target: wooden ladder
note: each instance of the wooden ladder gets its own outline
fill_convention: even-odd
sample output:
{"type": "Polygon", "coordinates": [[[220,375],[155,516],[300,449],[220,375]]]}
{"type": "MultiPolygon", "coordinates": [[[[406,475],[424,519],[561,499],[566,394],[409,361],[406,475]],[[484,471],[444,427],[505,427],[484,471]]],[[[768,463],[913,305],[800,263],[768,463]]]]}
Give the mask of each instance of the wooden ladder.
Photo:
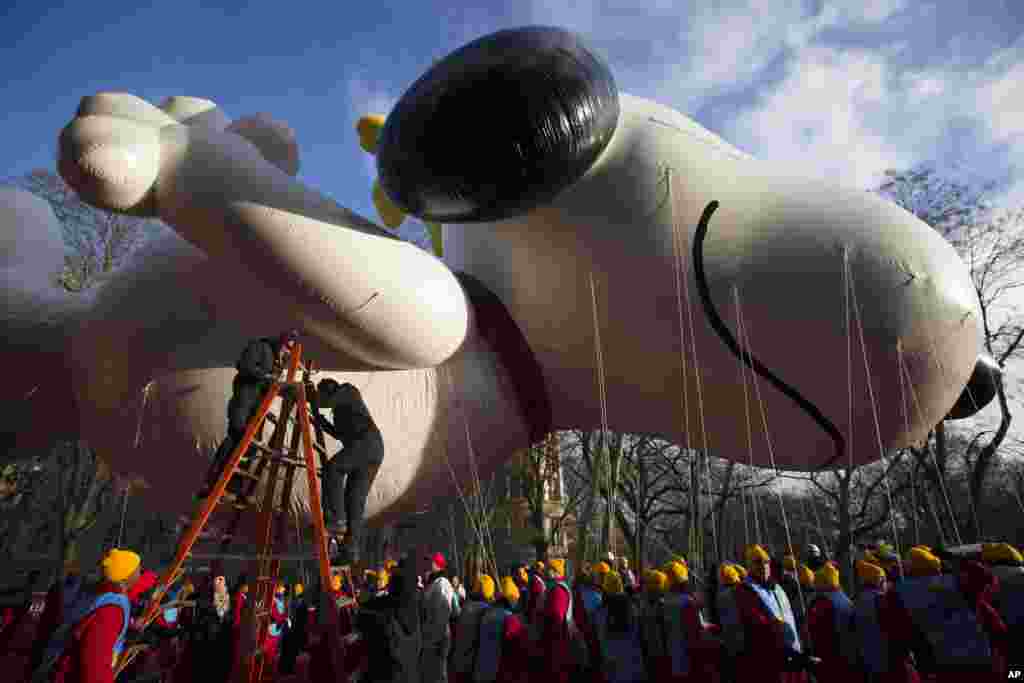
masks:
{"type": "MultiPolygon", "coordinates": [[[[247,511],[256,509],[258,554],[251,560],[250,575],[252,583],[242,618],[240,640],[230,678],[233,683],[258,683],[263,677],[266,664],[260,646],[270,625],[270,607],[280,570],[281,555],[275,553],[275,547],[284,544],[295,473],[300,467],[306,471],[315,547],[322,592],[330,589],[331,569],[317,473],[326,459],[324,436],[311,417],[306,387],[312,388],[312,366],[302,367],[302,345],[296,341],[289,354],[286,381],[274,380],[208,496],[200,502],[191,522],[179,540],[174,560],[159,580],[142,622],[144,629],[164,607],[159,604],[189,556],[214,510],[219,506],[229,506],[234,512],[224,544],[229,543],[247,511]],[[265,421],[275,424],[273,434],[266,444],[255,440],[265,421]],[[291,388],[283,398],[280,414],[275,416],[269,410],[285,386],[291,388]],[[240,477],[242,496],[229,494],[226,488],[233,477],[240,477]],[[288,448],[283,447],[293,410],[297,419],[288,448]],[[260,500],[254,504],[250,499],[264,477],[266,481],[260,500]],[[279,506],[276,502],[279,482],[283,484],[279,506]],[[239,469],[244,458],[251,469],[239,469]],[[301,370],[303,381],[296,381],[301,370]]],[[[328,611],[326,623],[335,627],[327,631],[337,636],[338,614],[327,599],[320,602],[328,611]]],[[[331,647],[331,668],[340,675],[342,670],[340,647],[331,647]]]]}

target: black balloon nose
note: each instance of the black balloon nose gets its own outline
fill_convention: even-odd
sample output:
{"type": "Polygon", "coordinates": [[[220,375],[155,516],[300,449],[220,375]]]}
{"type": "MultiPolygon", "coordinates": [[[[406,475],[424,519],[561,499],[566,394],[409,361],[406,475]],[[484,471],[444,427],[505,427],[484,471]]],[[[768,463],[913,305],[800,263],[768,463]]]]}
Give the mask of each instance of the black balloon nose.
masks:
{"type": "Polygon", "coordinates": [[[997,363],[990,355],[982,354],[977,361],[973,372],[961,395],[947,415],[945,419],[950,420],[957,420],[971,417],[979,412],[989,404],[997,394],[997,386],[1003,372],[997,363]]]}
{"type": "Polygon", "coordinates": [[[514,216],[546,203],[585,174],[612,138],[619,116],[618,94],[611,71],[571,33],[557,28],[528,27],[497,32],[470,43],[440,61],[410,87],[387,118],[379,142],[377,155],[380,186],[399,207],[422,219],[443,222],[491,221],[514,216]]]}

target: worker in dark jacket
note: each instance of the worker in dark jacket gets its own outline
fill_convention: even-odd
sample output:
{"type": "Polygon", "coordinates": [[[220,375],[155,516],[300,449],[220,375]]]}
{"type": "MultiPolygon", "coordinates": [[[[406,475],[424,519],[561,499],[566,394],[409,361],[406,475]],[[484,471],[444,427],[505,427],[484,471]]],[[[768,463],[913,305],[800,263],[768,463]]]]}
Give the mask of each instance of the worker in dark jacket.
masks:
{"type": "MultiPolygon", "coordinates": [[[[294,343],[296,335],[293,331],[276,338],[262,338],[250,341],[243,350],[236,364],[237,373],[232,384],[232,394],[227,407],[228,428],[226,436],[217,449],[207,477],[206,487],[198,496],[202,498],[207,496],[221,474],[231,455],[242,439],[249,421],[254,417],[262,400],[275,377],[280,352],[294,343]]],[[[238,492],[234,483],[231,492],[238,492]]]]}
{"type": "Polygon", "coordinates": [[[325,466],[322,481],[324,518],[334,536],[341,532],[341,509],[345,509],[347,523],[341,545],[346,546],[350,561],[357,561],[367,497],[374,478],[384,458],[384,445],[383,438],[359,390],[349,383],[341,384],[327,377],[318,383],[316,420],[321,428],[344,445],[325,466]],[[318,411],[331,409],[333,421],[328,421],[318,411]]]}

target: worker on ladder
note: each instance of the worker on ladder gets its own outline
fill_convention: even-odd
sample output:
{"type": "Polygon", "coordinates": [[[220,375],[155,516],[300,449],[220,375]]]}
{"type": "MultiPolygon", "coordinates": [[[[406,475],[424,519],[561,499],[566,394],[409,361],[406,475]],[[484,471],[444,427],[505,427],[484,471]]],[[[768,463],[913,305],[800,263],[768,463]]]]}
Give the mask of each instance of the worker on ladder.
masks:
{"type": "MultiPolygon", "coordinates": [[[[221,474],[233,451],[242,440],[248,425],[255,415],[267,391],[270,387],[282,365],[282,352],[291,349],[298,336],[297,331],[291,331],[274,338],[261,338],[250,341],[243,350],[236,364],[237,373],[232,383],[232,394],[227,407],[228,427],[226,436],[217,449],[207,477],[205,488],[199,494],[199,498],[206,498],[221,474]]],[[[234,494],[238,490],[228,487],[234,494]]],[[[234,478],[230,484],[236,485],[234,478]]]]}
{"type": "Polygon", "coordinates": [[[330,535],[339,536],[344,531],[339,550],[345,550],[348,562],[357,562],[367,498],[371,485],[384,457],[384,444],[382,434],[373,419],[359,390],[350,383],[343,384],[326,377],[318,383],[315,419],[319,427],[344,445],[325,466],[322,478],[322,504],[324,520],[330,535]],[[332,409],[333,424],[321,415],[318,411],[332,409]],[[343,526],[341,522],[341,509],[345,510],[347,524],[343,526]]]}

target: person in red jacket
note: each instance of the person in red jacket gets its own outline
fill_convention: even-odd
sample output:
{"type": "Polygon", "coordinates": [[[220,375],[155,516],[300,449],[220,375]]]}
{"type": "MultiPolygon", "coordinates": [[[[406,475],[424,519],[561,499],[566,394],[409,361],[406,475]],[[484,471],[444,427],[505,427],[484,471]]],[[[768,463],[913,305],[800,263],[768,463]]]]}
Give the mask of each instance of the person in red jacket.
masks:
{"type": "Polygon", "coordinates": [[[736,681],[754,680],[764,683],[801,683],[806,680],[805,672],[796,670],[803,660],[802,647],[795,622],[795,617],[784,590],[775,582],[771,574],[769,554],[759,544],[747,547],[746,558],[749,574],[734,590],[739,622],[744,631],[744,649],[736,659],[736,681]]]}
{"type": "Polygon", "coordinates": [[[288,621],[288,615],[285,602],[285,585],[279,582],[275,587],[274,595],[271,601],[270,612],[270,621],[261,647],[265,660],[265,671],[271,674],[276,672],[278,656],[280,649],[280,642],[288,621]]]}
{"type": "Polygon", "coordinates": [[[1006,627],[985,597],[991,590],[992,576],[975,563],[966,563],[958,576],[942,575],[942,562],[928,547],[916,546],[909,551],[906,570],[909,577],[897,584],[883,597],[879,612],[881,626],[888,639],[889,655],[895,662],[904,659],[912,652],[919,672],[930,674],[933,683],[951,683],[964,680],[967,675],[974,683],[1006,679],[993,655],[1004,643],[1006,627]]]}
{"type": "Polygon", "coordinates": [[[103,580],[94,592],[79,599],[64,616],[64,626],[55,633],[44,655],[44,664],[52,657],[56,657],[56,662],[49,674],[50,683],[114,683],[114,669],[123,650],[131,619],[131,601],[151,588],[157,579],[154,573],[141,574],[141,559],[135,552],[112,548],[102,560],[103,580]]]}
{"type": "Polygon", "coordinates": [[[568,619],[572,605],[572,592],[564,578],[564,560],[554,559],[548,561],[549,575],[552,582],[551,586],[546,592],[541,620],[541,637],[538,647],[540,658],[539,664],[543,669],[537,673],[553,683],[568,683],[577,669],[578,662],[574,661],[570,639],[572,635],[570,629],[574,630],[574,625],[570,626],[568,619]]]}
{"type": "Polygon", "coordinates": [[[543,575],[546,569],[544,563],[538,561],[529,575],[527,601],[524,613],[528,622],[532,637],[536,642],[540,639],[543,626],[543,613],[547,588],[543,575]]]}
{"type": "Polygon", "coordinates": [[[835,565],[828,561],[815,575],[815,598],[808,606],[805,641],[821,661],[815,668],[815,675],[817,679],[838,683],[852,683],[862,681],[864,676],[860,669],[856,635],[854,606],[840,586],[839,573],[835,565]]]}
{"type": "Polygon", "coordinates": [[[668,569],[669,588],[663,602],[665,635],[670,677],[668,680],[674,683],[684,683],[691,680],[709,680],[717,677],[716,659],[719,655],[705,627],[701,613],[703,604],[699,597],[693,594],[690,584],[688,567],[684,560],[669,562],[668,569]]]}
{"type": "Polygon", "coordinates": [[[472,679],[475,683],[525,683],[531,680],[529,668],[529,638],[524,624],[513,611],[519,600],[519,591],[511,577],[505,577],[502,582],[502,591],[494,605],[486,609],[481,620],[477,654],[472,679]]]}

